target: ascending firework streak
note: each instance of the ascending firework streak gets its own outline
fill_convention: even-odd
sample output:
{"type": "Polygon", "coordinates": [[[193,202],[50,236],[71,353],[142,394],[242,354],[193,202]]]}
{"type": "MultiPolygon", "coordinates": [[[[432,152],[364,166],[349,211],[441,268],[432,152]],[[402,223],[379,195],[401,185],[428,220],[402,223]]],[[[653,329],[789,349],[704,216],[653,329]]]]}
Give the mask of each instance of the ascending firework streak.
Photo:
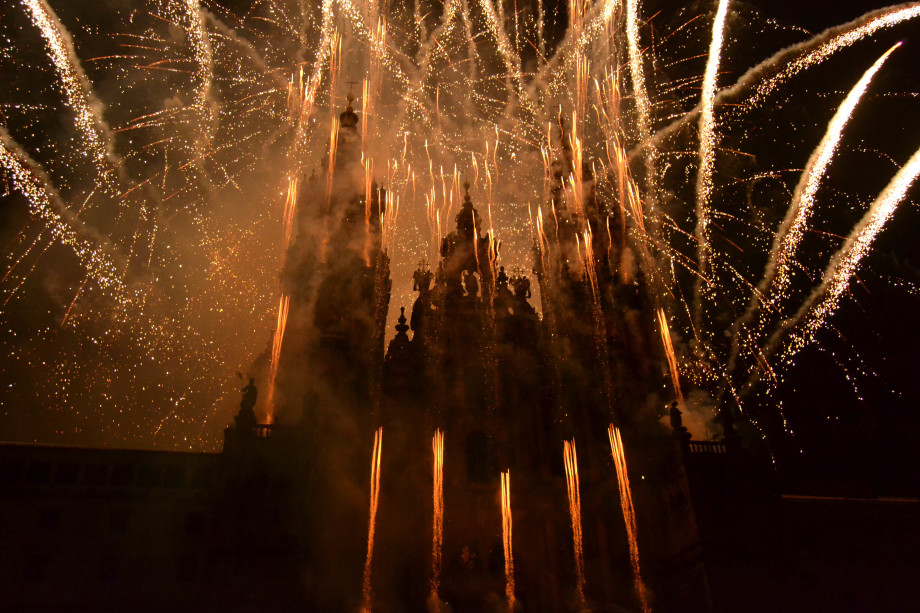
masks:
{"type": "Polygon", "coordinates": [[[789,285],[794,253],[802,239],[814,204],[815,196],[829,164],[840,142],[843,130],[874,76],[892,52],[902,44],[898,43],[885,52],[862,77],[849,93],[829,124],[826,134],[814,152],[796,188],[791,205],[775,239],[774,247],[761,288],[763,290],[771,290],[773,295],[781,295],[789,285]]]}
{"type": "Polygon", "coordinates": [[[763,352],[768,356],[772,355],[786,332],[793,327],[801,326],[791,338],[785,349],[790,356],[798,352],[815,333],[826,323],[827,319],[835,310],[841,296],[848,287],[860,263],[883,228],[920,174],[920,150],[918,150],[900,170],[873,203],[863,218],[850,234],[842,248],[836,253],[825,271],[822,283],[805,302],[796,315],[782,325],[773,335],[763,352]]]}
{"type": "Polygon", "coordinates": [[[650,104],[647,93],[643,65],[643,58],[640,47],[639,34],[639,23],[640,17],[639,0],[627,0],[626,7],[626,30],[627,36],[629,65],[633,92],[636,103],[639,142],[643,144],[645,149],[644,153],[647,195],[649,199],[650,206],[654,209],[657,198],[657,158],[656,143],[651,142],[650,104]]]}
{"type": "Polygon", "coordinates": [[[107,188],[112,186],[108,183],[113,179],[111,171],[114,166],[120,168],[120,162],[112,152],[114,139],[109,128],[97,110],[104,108],[96,96],[74,50],[72,40],[61,22],[48,4],[43,0],[23,0],[23,5],[27,10],[32,21],[39,30],[46,44],[53,65],[60,81],[62,91],[69,106],[75,114],[75,122],[86,150],[90,155],[107,188]]]}
{"type": "Polygon", "coordinates": [[[701,104],[700,124],[699,165],[696,187],[696,212],[697,216],[696,237],[698,244],[697,256],[699,273],[695,286],[695,328],[700,329],[703,307],[702,292],[703,282],[709,275],[710,248],[708,227],[709,221],[709,202],[713,186],[712,179],[715,155],[718,143],[714,110],[720,56],[723,40],[729,0],[720,0],[714,23],[707,64],[704,76],[701,104]]]}
{"type": "Polygon", "coordinates": [[[658,308],[657,315],[660,331],[668,363],[673,387],[675,392],[675,396],[679,401],[683,401],[682,393],[680,387],[678,366],[665,313],[663,308],[658,308]]]}
{"type": "Polygon", "coordinates": [[[367,553],[363,577],[363,601],[361,609],[363,613],[370,613],[372,596],[371,585],[371,576],[375,529],[375,523],[378,505],[382,440],[382,426],[375,431],[371,463],[370,496],[367,553]]]}
{"type": "Polygon", "coordinates": [[[513,611],[516,602],[515,595],[514,572],[512,541],[512,518],[510,496],[510,469],[501,473],[501,495],[503,539],[505,568],[506,588],[506,598],[509,611],[513,611]]]}
{"type": "Polygon", "coordinates": [[[290,296],[284,294],[280,297],[278,318],[273,339],[270,366],[269,385],[266,406],[266,418],[268,423],[272,423],[274,416],[274,396],[282,346],[288,314],[290,300],[290,296]]]}
{"type": "Polygon", "coordinates": [[[444,433],[438,428],[434,434],[432,441],[433,461],[433,517],[432,540],[432,564],[430,586],[430,602],[439,602],[439,588],[442,552],[443,534],[443,467],[444,433]]]}
{"type": "Polygon", "coordinates": [[[283,217],[283,223],[282,256],[281,269],[284,269],[288,252],[293,234],[294,221],[299,189],[299,179],[296,177],[290,177],[288,184],[288,188],[283,217]]]}
{"type": "Polygon", "coordinates": [[[198,84],[198,90],[196,94],[195,107],[199,117],[198,127],[199,133],[195,143],[196,153],[200,156],[205,154],[211,147],[212,131],[217,119],[217,106],[212,95],[214,69],[213,64],[213,52],[205,26],[205,16],[198,0],[184,0],[179,8],[188,23],[187,32],[194,51],[197,66],[196,77],[198,84]]]}
{"type": "Polygon", "coordinates": [[[576,583],[576,603],[579,609],[583,609],[585,604],[584,589],[585,578],[584,573],[584,565],[580,493],[575,442],[574,438],[570,441],[564,441],[564,458],[569,506],[573,535],[573,544],[575,561],[576,583]]]}
{"type": "Polygon", "coordinates": [[[619,428],[610,423],[608,433],[612,455],[616,469],[623,517],[627,532],[630,554],[636,592],[641,604],[643,612],[647,613],[651,611],[647,597],[645,585],[642,579],[639,558],[636,521],[623,444],[619,428]]]}
{"type": "MultiPolygon", "coordinates": [[[[754,333],[761,333],[765,325],[765,317],[760,308],[763,304],[770,309],[776,309],[776,301],[780,300],[789,285],[795,252],[804,234],[814,203],[815,196],[829,164],[839,144],[843,130],[874,76],[888,57],[900,44],[899,42],[880,57],[851,90],[833,117],[821,142],[812,154],[795,190],[791,204],[776,235],[764,276],[752,296],[747,310],[733,326],[734,341],[727,365],[727,373],[733,370],[742,348],[737,331],[748,326],[760,312],[761,316],[754,333]]],[[[777,333],[785,332],[784,325],[777,333]]]]}
{"type": "Polygon", "coordinates": [[[115,251],[109,240],[90,229],[68,208],[56,191],[49,187],[50,181],[45,173],[11,137],[4,128],[0,126],[0,168],[5,168],[13,185],[27,197],[30,213],[43,220],[49,232],[53,238],[72,248],[87,272],[102,289],[117,292],[120,298],[123,288],[119,269],[123,269],[124,263],[115,251]]]}

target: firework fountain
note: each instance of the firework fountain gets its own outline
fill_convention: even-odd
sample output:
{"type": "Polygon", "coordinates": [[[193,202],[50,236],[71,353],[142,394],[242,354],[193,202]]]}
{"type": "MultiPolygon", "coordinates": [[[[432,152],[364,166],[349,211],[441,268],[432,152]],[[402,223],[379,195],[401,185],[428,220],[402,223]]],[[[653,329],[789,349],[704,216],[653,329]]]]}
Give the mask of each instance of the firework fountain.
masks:
{"type": "Polygon", "coordinates": [[[440,583],[441,563],[443,543],[443,521],[444,517],[443,498],[443,468],[444,446],[444,433],[437,429],[432,440],[433,462],[433,499],[431,567],[430,590],[429,602],[438,604],[439,600],[438,592],[440,583]]]}
{"type": "Polygon", "coordinates": [[[571,522],[574,556],[575,563],[574,567],[576,578],[576,588],[575,599],[577,609],[582,610],[585,606],[585,596],[584,592],[585,576],[581,511],[581,499],[575,443],[574,439],[570,441],[564,441],[564,459],[570,518],[571,522]]]}
{"type": "Polygon", "coordinates": [[[369,613],[372,609],[372,592],[371,579],[375,537],[376,521],[379,502],[381,455],[382,451],[382,428],[378,428],[375,434],[371,461],[369,514],[366,559],[364,569],[362,588],[363,597],[361,610],[369,613]]]}
{"type": "Polygon", "coordinates": [[[510,489],[510,469],[501,473],[500,480],[501,489],[502,525],[505,580],[506,584],[505,591],[508,610],[513,612],[515,605],[515,594],[513,548],[511,500],[510,489]]]}
{"type": "Polygon", "coordinates": [[[647,613],[651,611],[649,605],[640,565],[635,511],[633,503],[622,438],[619,429],[611,423],[608,428],[609,441],[617,475],[621,507],[627,534],[635,587],[643,612],[647,613]]]}

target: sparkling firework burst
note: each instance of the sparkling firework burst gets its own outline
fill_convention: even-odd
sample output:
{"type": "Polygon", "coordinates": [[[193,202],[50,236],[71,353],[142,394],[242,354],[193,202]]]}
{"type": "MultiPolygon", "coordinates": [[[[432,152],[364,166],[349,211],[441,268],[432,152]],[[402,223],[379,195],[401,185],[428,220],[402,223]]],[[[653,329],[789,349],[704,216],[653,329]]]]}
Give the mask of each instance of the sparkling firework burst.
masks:
{"type": "MultiPolygon", "coordinates": [[[[622,210],[635,267],[617,274],[645,273],[655,309],[646,315],[660,327],[673,391],[692,386],[746,408],[774,386],[802,348],[818,339],[870,248],[920,172],[915,154],[880,194],[859,194],[850,206],[863,218],[843,241],[819,246],[828,256],[801,258],[811,220],[828,197],[821,182],[848,138],[848,121],[874,89],[870,81],[903,53],[892,49],[841,77],[817,116],[826,136],[810,141],[772,113],[797,91],[796,82],[836,57],[920,16],[920,2],[884,8],[814,36],[773,26],[745,7],[721,0],[700,16],[684,10],[659,27],[638,0],[574,0],[547,8],[543,2],[337,0],[253,2],[242,11],[216,1],[148,0],[130,12],[97,14],[40,0],[22,0],[0,20],[2,74],[30,74],[0,100],[0,160],[8,210],[2,286],[4,367],[11,383],[2,398],[7,437],[119,444],[214,448],[237,396],[235,371],[270,372],[272,367],[251,362],[262,351],[267,363],[280,349],[286,301],[278,285],[301,178],[334,161],[336,119],[349,93],[358,99],[368,196],[374,179],[389,191],[383,239],[392,261],[397,306],[411,301],[408,280],[419,259],[436,260],[438,244],[461,202],[464,181],[502,243],[501,262],[529,267],[533,242],[541,244],[553,159],[566,147],[577,161],[563,188],[573,211],[586,206],[587,182],[622,210]],[[768,204],[787,212],[783,222],[759,217],[756,199],[740,204],[732,198],[769,179],[791,193],[768,204]],[[756,161],[767,125],[777,132],[768,149],[806,164],[802,173],[756,161]],[[785,46],[752,50],[732,56],[752,28],[785,46]]],[[[583,228],[581,263],[589,283],[594,276],[590,228],[583,228]]]]}

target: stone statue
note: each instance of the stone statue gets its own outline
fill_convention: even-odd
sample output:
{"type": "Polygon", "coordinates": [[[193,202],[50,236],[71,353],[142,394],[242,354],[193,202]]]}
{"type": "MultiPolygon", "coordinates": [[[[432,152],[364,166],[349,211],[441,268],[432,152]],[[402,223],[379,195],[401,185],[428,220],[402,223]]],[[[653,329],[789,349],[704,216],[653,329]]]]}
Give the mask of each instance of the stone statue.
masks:
{"type": "Polygon", "coordinates": [[[240,405],[241,412],[248,412],[253,411],[255,406],[258,392],[254,382],[254,378],[250,378],[248,383],[242,390],[242,399],[240,405]]]}
{"type": "Polygon", "coordinates": [[[674,431],[679,432],[683,430],[681,412],[678,407],[678,401],[673,401],[670,406],[669,412],[670,418],[670,425],[674,431]]]}
{"type": "Polygon", "coordinates": [[[502,289],[507,289],[509,278],[505,271],[505,266],[499,266],[499,272],[496,278],[496,284],[497,288],[502,289]]]}

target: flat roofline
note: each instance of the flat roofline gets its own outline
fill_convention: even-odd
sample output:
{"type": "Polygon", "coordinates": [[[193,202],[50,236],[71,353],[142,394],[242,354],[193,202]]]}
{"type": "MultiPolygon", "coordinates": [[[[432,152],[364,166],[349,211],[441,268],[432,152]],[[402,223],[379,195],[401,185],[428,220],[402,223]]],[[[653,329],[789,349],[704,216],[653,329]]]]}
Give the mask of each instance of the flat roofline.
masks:
{"type": "Polygon", "coordinates": [[[200,451],[149,449],[125,447],[101,447],[53,444],[43,443],[29,443],[13,441],[0,441],[0,449],[6,448],[29,449],[49,449],[84,452],[113,452],[143,454],[163,454],[193,456],[217,456],[221,455],[221,451],[212,452],[200,451]]]}

